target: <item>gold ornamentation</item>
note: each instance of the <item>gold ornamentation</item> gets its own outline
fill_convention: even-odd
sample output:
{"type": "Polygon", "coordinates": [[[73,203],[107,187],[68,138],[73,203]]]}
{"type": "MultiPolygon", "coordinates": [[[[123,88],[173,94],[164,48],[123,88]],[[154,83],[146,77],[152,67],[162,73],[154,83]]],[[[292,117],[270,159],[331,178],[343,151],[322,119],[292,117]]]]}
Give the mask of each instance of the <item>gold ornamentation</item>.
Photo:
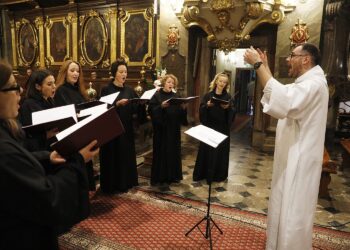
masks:
{"type": "Polygon", "coordinates": [[[97,91],[96,90],[92,88],[93,83],[91,82],[89,82],[89,88],[86,90],[88,98],[90,101],[95,99],[97,95],[97,91]]]}
{"type": "Polygon", "coordinates": [[[225,51],[223,52],[227,53],[231,51],[232,51],[239,46],[239,40],[226,38],[225,39],[216,41],[216,45],[219,49],[220,50],[225,51]]]}
{"type": "Polygon", "coordinates": [[[233,26],[229,24],[230,18],[230,13],[226,10],[221,10],[216,13],[218,18],[220,22],[220,26],[216,26],[215,28],[215,32],[219,33],[223,31],[225,27],[226,28],[230,31],[233,32],[235,30],[233,26]]]}
{"type": "Polygon", "coordinates": [[[110,66],[110,60],[108,59],[104,60],[102,63],[102,67],[105,68],[109,68],[110,66]]]}
{"type": "Polygon", "coordinates": [[[212,0],[211,3],[211,10],[219,11],[222,10],[233,9],[235,6],[235,1],[233,0],[212,0]]]}
{"type": "Polygon", "coordinates": [[[307,23],[305,23],[299,19],[298,20],[292,29],[292,30],[291,34],[289,38],[291,41],[291,47],[302,44],[307,42],[310,36],[309,35],[308,28],[306,24],[307,23]]]}
{"type": "Polygon", "coordinates": [[[147,59],[146,57],[145,64],[150,70],[152,68],[155,63],[155,58],[154,57],[152,58],[153,57],[148,57],[147,59]]]}
{"type": "Polygon", "coordinates": [[[126,59],[126,61],[129,61],[128,66],[144,66],[148,57],[152,58],[153,52],[153,16],[148,15],[153,11],[153,8],[147,8],[149,9],[135,10],[125,11],[125,16],[121,17],[121,40],[120,55],[126,59]]]}
{"type": "Polygon", "coordinates": [[[168,31],[167,40],[168,48],[172,49],[176,49],[179,43],[180,36],[178,27],[174,24],[172,24],[171,26],[170,24],[168,31]]]}
{"type": "Polygon", "coordinates": [[[56,65],[62,65],[62,63],[70,57],[70,42],[71,26],[69,21],[64,17],[59,17],[51,18],[47,17],[45,22],[46,36],[46,56],[45,63],[47,66],[56,65]]]}
{"type": "Polygon", "coordinates": [[[246,9],[247,15],[249,18],[256,19],[263,13],[263,5],[260,3],[247,3],[247,7],[246,9]]]}
{"type": "Polygon", "coordinates": [[[91,66],[95,66],[100,63],[103,59],[105,55],[107,48],[108,44],[108,35],[106,25],[104,20],[100,14],[94,10],[90,10],[86,16],[84,15],[80,17],[80,25],[82,29],[79,42],[80,46],[80,50],[85,62],[91,66]]]}
{"type": "Polygon", "coordinates": [[[125,10],[121,8],[119,8],[118,11],[118,18],[123,20],[126,18],[126,14],[127,15],[125,10]]]}
{"type": "MultiPolygon", "coordinates": [[[[136,87],[135,86],[134,90],[138,96],[142,96],[141,95],[143,91],[143,89],[140,83],[140,81],[138,81],[138,83],[136,87]]],[[[143,77],[142,79],[144,79],[143,77]]]]}
{"type": "Polygon", "coordinates": [[[66,20],[69,24],[76,23],[78,20],[78,18],[76,13],[68,13],[67,18],[66,16],[66,20]]]}
{"type": "Polygon", "coordinates": [[[30,23],[28,19],[23,18],[19,21],[21,22],[16,22],[17,37],[16,42],[17,40],[17,49],[19,56],[19,66],[29,66],[34,63],[34,62],[37,57],[38,51],[38,37],[37,32],[33,24],[30,23]]]}

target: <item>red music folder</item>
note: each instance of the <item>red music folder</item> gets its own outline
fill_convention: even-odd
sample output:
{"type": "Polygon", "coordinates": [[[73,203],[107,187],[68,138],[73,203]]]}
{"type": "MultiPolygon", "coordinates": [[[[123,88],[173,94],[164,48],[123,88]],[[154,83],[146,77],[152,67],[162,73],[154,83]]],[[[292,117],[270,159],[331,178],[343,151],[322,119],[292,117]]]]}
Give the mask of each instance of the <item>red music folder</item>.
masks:
{"type": "Polygon", "coordinates": [[[122,123],[114,107],[112,107],[105,111],[92,115],[89,117],[68,128],[60,133],[56,135],[57,142],[51,144],[51,148],[57,151],[60,155],[64,156],[68,156],[73,153],[78,151],[94,140],[97,140],[97,147],[99,147],[113,139],[118,136],[124,132],[124,128],[122,123]]]}

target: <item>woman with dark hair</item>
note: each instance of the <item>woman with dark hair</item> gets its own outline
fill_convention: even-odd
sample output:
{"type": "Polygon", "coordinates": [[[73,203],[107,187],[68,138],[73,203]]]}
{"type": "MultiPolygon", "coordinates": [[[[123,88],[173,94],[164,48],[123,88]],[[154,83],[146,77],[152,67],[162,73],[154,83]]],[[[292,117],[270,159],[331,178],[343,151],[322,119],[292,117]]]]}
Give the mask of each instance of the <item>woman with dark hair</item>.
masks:
{"type": "Polygon", "coordinates": [[[133,124],[133,116],[137,111],[137,105],[129,102],[129,99],[138,97],[132,88],[125,86],[125,83],[127,75],[127,65],[125,61],[121,59],[119,59],[111,65],[111,74],[114,78],[108,85],[101,90],[101,96],[103,96],[118,92],[119,94],[114,105],[124,127],[125,131],[122,135],[101,147],[100,156],[100,180],[101,190],[106,193],[125,192],[134,186],[138,185],[138,175],[136,165],[136,157],[133,124]]]}
{"type": "Polygon", "coordinates": [[[98,153],[99,149],[93,150],[97,142],[92,142],[78,152],[65,159],[60,156],[54,151],[46,154],[46,160],[54,164],[59,164],[54,174],[46,175],[43,167],[35,154],[28,151],[21,145],[19,135],[20,128],[15,120],[18,114],[21,87],[17,84],[10,65],[5,62],[0,62],[0,182],[0,249],[58,249],[58,243],[57,239],[58,233],[87,217],[89,212],[89,201],[85,163],[98,153]]]}
{"type": "MultiPolygon", "coordinates": [[[[23,126],[32,125],[32,113],[54,107],[53,99],[55,92],[55,81],[54,77],[50,71],[46,70],[38,70],[33,72],[27,82],[27,89],[26,98],[21,105],[19,113],[19,120],[23,126]]],[[[53,129],[43,133],[27,134],[28,139],[28,145],[31,151],[41,150],[45,150],[49,148],[48,140],[54,136],[58,131],[57,129],[53,129]]]]}
{"type": "Polygon", "coordinates": [[[219,182],[226,180],[228,176],[230,141],[230,130],[231,124],[234,118],[235,112],[230,94],[228,93],[229,87],[229,81],[228,76],[224,73],[218,73],[214,78],[209,87],[210,91],[203,98],[199,108],[200,122],[204,125],[228,136],[215,150],[207,144],[201,142],[199,148],[193,174],[193,180],[198,181],[206,178],[208,183],[215,181],[219,182]],[[228,102],[226,103],[213,101],[213,98],[220,99],[228,102]]]}
{"type": "Polygon", "coordinates": [[[181,181],[182,179],[181,144],[181,125],[187,125],[187,115],[186,104],[176,105],[171,105],[166,101],[173,97],[178,97],[178,95],[172,91],[176,89],[178,81],[174,75],[168,74],[161,79],[161,89],[157,92],[154,95],[150,101],[148,111],[152,119],[153,131],[153,158],[151,174],[151,184],[154,185],[158,183],[169,183],[181,181]]]}
{"type": "MultiPolygon", "coordinates": [[[[67,60],[61,65],[56,81],[56,93],[54,98],[56,106],[62,106],[72,104],[77,104],[82,103],[88,100],[87,96],[86,87],[84,81],[82,68],[78,62],[71,60],[67,60]]],[[[96,190],[94,175],[93,167],[93,163],[89,161],[86,165],[88,171],[89,183],[90,190],[92,191],[96,190]]]]}
{"type": "Polygon", "coordinates": [[[83,74],[82,68],[79,63],[72,60],[66,60],[62,65],[59,71],[56,81],[56,88],[57,88],[55,96],[55,105],[60,106],[71,104],[77,104],[82,103],[88,100],[86,90],[83,74]]]}

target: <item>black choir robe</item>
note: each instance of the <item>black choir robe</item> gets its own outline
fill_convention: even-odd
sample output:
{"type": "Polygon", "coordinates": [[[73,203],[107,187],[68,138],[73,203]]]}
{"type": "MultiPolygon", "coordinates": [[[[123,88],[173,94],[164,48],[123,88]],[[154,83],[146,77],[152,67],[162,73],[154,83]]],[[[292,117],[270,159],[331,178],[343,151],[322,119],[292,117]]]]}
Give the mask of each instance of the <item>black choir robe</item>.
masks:
{"type": "Polygon", "coordinates": [[[62,106],[70,104],[77,104],[82,103],[86,101],[83,96],[80,92],[78,84],[73,85],[69,83],[65,82],[64,84],[57,88],[54,99],[55,101],[55,105],[58,106],[62,106]]]}
{"type": "Polygon", "coordinates": [[[207,179],[207,182],[216,181],[218,182],[226,180],[228,176],[230,141],[230,129],[235,113],[230,95],[225,91],[220,95],[215,94],[215,89],[205,95],[202,100],[199,111],[200,119],[202,124],[228,136],[216,149],[204,143],[200,143],[193,174],[193,180],[198,181],[203,179],[207,179]],[[216,104],[212,107],[207,107],[207,103],[213,96],[220,99],[227,100],[231,100],[230,108],[224,109],[219,104],[216,104]]]}
{"type": "Polygon", "coordinates": [[[34,154],[28,151],[14,138],[10,134],[2,120],[0,120],[0,218],[0,249],[33,249],[37,250],[58,249],[58,232],[62,233],[76,223],[87,217],[89,213],[89,203],[87,175],[83,157],[77,153],[68,158],[66,163],[60,165],[56,170],[54,174],[46,175],[43,167],[34,154]]]}
{"type": "MultiPolygon", "coordinates": [[[[106,193],[125,192],[134,186],[138,186],[138,176],[136,162],[136,156],[133,123],[133,115],[137,113],[137,109],[138,105],[130,103],[124,106],[116,107],[116,110],[124,127],[125,131],[124,133],[111,141],[100,148],[100,186],[102,191],[106,193]]],[[[111,82],[101,90],[101,96],[105,96],[116,92],[120,92],[116,100],[125,99],[129,99],[138,97],[134,90],[128,86],[118,87],[111,82]]]]}
{"type": "MultiPolygon", "coordinates": [[[[54,98],[55,104],[57,106],[62,106],[72,104],[78,104],[82,103],[86,101],[81,93],[79,88],[78,83],[77,83],[73,85],[67,82],[64,83],[64,84],[57,88],[54,98]]],[[[92,160],[86,164],[86,165],[88,173],[89,183],[90,190],[93,191],[96,189],[95,184],[93,166],[92,160]]]]}
{"type": "MultiPolygon", "coordinates": [[[[33,96],[26,98],[21,105],[20,108],[18,117],[20,122],[23,126],[32,125],[32,113],[35,112],[55,107],[53,100],[51,98],[45,99],[38,93],[33,96]]],[[[30,151],[49,150],[51,141],[46,138],[46,131],[41,133],[37,133],[29,134],[27,132],[26,137],[27,149],[30,151]]]]}
{"type": "Polygon", "coordinates": [[[151,173],[151,184],[176,182],[182,180],[181,144],[181,124],[187,125],[187,111],[179,105],[171,105],[165,109],[160,106],[162,102],[172,97],[178,97],[177,94],[172,92],[168,93],[160,89],[151,99],[149,105],[148,110],[152,120],[153,130],[153,157],[151,173]]]}

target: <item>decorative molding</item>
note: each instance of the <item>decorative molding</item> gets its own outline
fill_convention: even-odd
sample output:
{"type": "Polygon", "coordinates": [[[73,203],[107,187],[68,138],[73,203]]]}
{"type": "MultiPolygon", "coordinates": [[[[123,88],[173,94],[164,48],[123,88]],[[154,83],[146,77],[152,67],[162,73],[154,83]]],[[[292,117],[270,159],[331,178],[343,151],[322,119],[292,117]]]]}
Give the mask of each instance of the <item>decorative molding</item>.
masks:
{"type": "MultiPolygon", "coordinates": [[[[105,13],[105,18],[106,22],[110,24],[110,61],[112,62],[116,61],[117,55],[117,26],[118,12],[117,8],[110,8],[106,14],[105,13]]],[[[103,63],[102,65],[107,65],[103,63]]]]}
{"type": "Polygon", "coordinates": [[[34,25],[30,23],[30,21],[24,18],[23,17],[20,21],[16,22],[15,26],[16,28],[16,46],[18,53],[18,65],[21,66],[30,66],[34,63],[37,58],[38,50],[38,39],[37,30],[36,30],[34,25]]]}
{"type": "Polygon", "coordinates": [[[44,41],[44,21],[43,17],[40,16],[35,18],[35,25],[39,32],[39,57],[37,63],[36,61],[36,66],[40,67],[44,67],[45,65],[45,51],[44,46],[45,48],[44,41]]]}
{"type": "Polygon", "coordinates": [[[291,34],[289,38],[291,42],[290,44],[292,48],[293,47],[296,46],[300,44],[306,43],[310,37],[309,34],[307,25],[303,21],[298,18],[298,21],[297,21],[292,29],[291,34]]]}
{"type": "Polygon", "coordinates": [[[153,21],[154,23],[153,14],[153,7],[149,7],[151,8],[143,9],[126,11],[122,9],[119,9],[119,17],[121,24],[121,28],[120,56],[122,57],[127,61],[129,66],[144,66],[149,59],[149,58],[153,58],[153,21]]]}
{"type": "Polygon", "coordinates": [[[254,1],[250,0],[239,1],[233,0],[214,0],[210,1],[188,0],[184,2],[183,11],[181,14],[181,21],[184,26],[188,28],[192,26],[199,26],[206,32],[208,41],[217,46],[219,50],[227,52],[231,51],[238,47],[242,41],[250,39],[250,34],[255,28],[264,23],[279,24],[284,20],[285,13],[293,11],[296,7],[285,1],[255,0],[254,1]],[[213,19],[213,15],[217,16],[217,19],[213,19]]]}
{"type": "Polygon", "coordinates": [[[178,49],[179,42],[180,38],[179,30],[177,26],[174,24],[173,24],[169,26],[167,37],[167,41],[168,49],[178,49]]]}
{"type": "Polygon", "coordinates": [[[103,15],[94,10],[90,10],[86,15],[81,15],[79,18],[79,23],[81,27],[81,30],[79,42],[81,55],[79,60],[82,65],[88,64],[91,66],[95,66],[99,64],[104,58],[107,50],[108,42],[108,34],[106,24],[103,15]]]}

